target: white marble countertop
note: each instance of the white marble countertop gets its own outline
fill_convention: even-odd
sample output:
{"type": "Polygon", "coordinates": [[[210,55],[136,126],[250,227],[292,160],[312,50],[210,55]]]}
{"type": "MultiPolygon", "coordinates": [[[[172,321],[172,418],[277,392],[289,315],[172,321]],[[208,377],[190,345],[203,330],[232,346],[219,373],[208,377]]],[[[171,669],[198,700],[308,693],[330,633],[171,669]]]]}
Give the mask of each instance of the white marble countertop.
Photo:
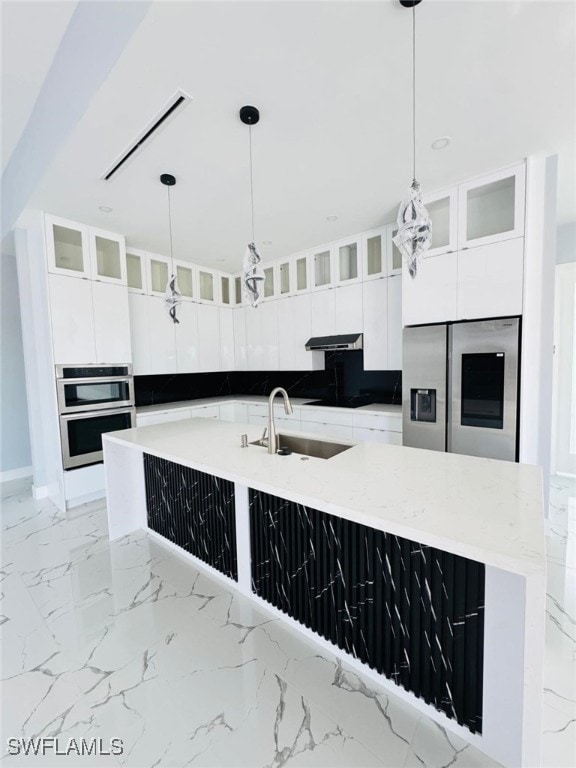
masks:
{"type": "MultiPolygon", "coordinates": [[[[193,400],[179,401],[155,405],[139,406],[136,409],[137,414],[156,413],[202,406],[217,405],[236,402],[240,403],[267,404],[268,396],[242,395],[231,395],[209,398],[201,398],[193,400]]],[[[318,406],[327,411],[364,412],[368,411],[383,414],[402,416],[402,405],[380,404],[376,403],[356,408],[350,408],[327,406],[318,406]]],[[[290,397],[293,406],[299,407],[312,402],[316,399],[306,398],[298,398],[290,397]]],[[[281,404],[281,398],[277,398],[277,404],[281,404]]]]}
{"type": "Polygon", "coordinates": [[[327,460],[293,454],[289,456],[270,455],[260,446],[240,447],[240,435],[246,433],[250,442],[260,437],[259,426],[193,418],[106,434],[103,439],[134,447],[155,455],[379,529],[517,573],[528,575],[545,569],[544,527],[541,470],[537,467],[481,458],[366,442],[356,443],[353,448],[327,460]]]}

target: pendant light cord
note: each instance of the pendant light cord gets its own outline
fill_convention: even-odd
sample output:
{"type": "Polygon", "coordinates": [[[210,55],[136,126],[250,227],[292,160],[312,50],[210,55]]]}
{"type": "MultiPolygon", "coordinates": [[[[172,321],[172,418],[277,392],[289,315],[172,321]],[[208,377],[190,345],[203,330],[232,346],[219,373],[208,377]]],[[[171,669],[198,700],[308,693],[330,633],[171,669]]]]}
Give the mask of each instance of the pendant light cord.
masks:
{"type": "Polygon", "coordinates": [[[416,28],[415,21],[415,3],[412,7],[413,13],[412,35],[413,39],[413,105],[413,180],[416,181],[416,55],[415,32],[416,28]]]}
{"type": "Polygon", "coordinates": [[[171,214],[171,207],[170,186],[167,186],[168,206],[169,227],[170,247],[171,267],[171,271],[173,275],[174,273],[173,247],[172,225],[171,214]]]}
{"type": "Polygon", "coordinates": [[[250,170],[250,183],[251,205],[251,213],[252,235],[252,242],[255,243],[254,209],[253,179],[253,172],[252,149],[252,127],[253,126],[249,125],[249,148],[250,170]]]}

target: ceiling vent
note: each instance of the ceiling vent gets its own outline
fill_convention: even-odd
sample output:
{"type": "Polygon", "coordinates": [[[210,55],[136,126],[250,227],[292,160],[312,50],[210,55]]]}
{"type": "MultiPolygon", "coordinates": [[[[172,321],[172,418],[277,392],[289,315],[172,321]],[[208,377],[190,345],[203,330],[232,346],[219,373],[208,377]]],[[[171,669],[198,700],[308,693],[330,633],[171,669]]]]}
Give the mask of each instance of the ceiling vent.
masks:
{"type": "Polygon", "coordinates": [[[147,142],[177,114],[181,112],[184,107],[191,99],[189,95],[180,90],[178,90],[165,107],[154,117],[129,146],[114,162],[101,178],[108,181],[131,159],[141,151],[147,142]]]}

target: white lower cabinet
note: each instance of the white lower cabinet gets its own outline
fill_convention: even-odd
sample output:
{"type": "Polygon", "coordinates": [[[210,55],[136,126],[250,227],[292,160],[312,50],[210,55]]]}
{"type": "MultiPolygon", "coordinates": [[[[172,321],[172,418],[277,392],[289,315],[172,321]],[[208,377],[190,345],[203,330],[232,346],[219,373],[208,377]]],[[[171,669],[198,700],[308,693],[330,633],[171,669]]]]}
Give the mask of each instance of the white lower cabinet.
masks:
{"type": "Polygon", "coordinates": [[[332,438],[338,440],[353,440],[353,427],[344,425],[323,422],[301,421],[301,431],[305,433],[311,433],[326,438],[332,438]]]}
{"type": "Polygon", "coordinates": [[[220,420],[224,421],[231,422],[241,421],[241,419],[237,418],[236,407],[235,403],[232,402],[219,405],[219,416],[220,420]]]}
{"type": "Polygon", "coordinates": [[[163,297],[147,296],[148,310],[148,323],[150,354],[150,366],[148,374],[173,373],[177,372],[176,340],[175,325],[166,310],[163,297]]]}
{"type": "Polygon", "coordinates": [[[235,369],[234,323],[234,309],[226,307],[219,307],[219,330],[220,336],[219,340],[220,348],[220,370],[225,371],[231,371],[235,369]]]}
{"type": "Polygon", "coordinates": [[[353,440],[358,441],[376,442],[385,444],[402,445],[402,433],[390,431],[358,427],[353,427],[353,440]]]}
{"type": "Polygon", "coordinates": [[[220,416],[220,406],[216,405],[211,406],[198,406],[190,408],[190,418],[211,418],[218,419],[220,416]]]}
{"type": "Polygon", "coordinates": [[[363,288],[362,283],[356,283],[351,285],[339,286],[333,291],[335,295],[335,334],[348,334],[361,333],[363,329],[363,288]]]}
{"type": "Polygon", "coordinates": [[[128,296],[130,320],[130,334],[132,354],[133,371],[134,375],[144,375],[150,373],[151,369],[150,339],[149,330],[149,296],[137,293],[129,293],[128,296]]]}
{"type": "Polygon", "coordinates": [[[207,372],[221,370],[220,338],[219,323],[219,307],[207,304],[197,304],[198,314],[198,335],[199,357],[199,371],[207,372]]]}
{"type": "Polygon", "coordinates": [[[385,370],[388,366],[388,278],[383,278],[367,281],[363,284],[364,314],[364,336],[363,340],[364,352],[364,370],[385,370]]]}
{"type": "Polygon", "coordinates": [[[457,254],[453,252],[421,259],[415,278],[411,277],[405,264],[403,264],[402,283],[402,311],[403,325],[410,325],[424,323],[443,322],[456,319],[457,303],[457,278],[458,274],[457,259],[457,254]]]}
{"type": "Polygon", "coordinates": [[[91,281],[63,275],[50,274],[48,277],[49,283],[54,359],[55,364],[97,363],[92,298],[92,286],[91,281]]]}
{"type": "Polygon", "coordinates": [[[136,427],[142,427],[157,424],[178,421],[188,419],[191,417],[191,409],[174,409],[172,410],[141,414],[138,414],[136,418],[136,427]]]}
{"type": "Polygon", "coordinates": [[[458,252],[458,276],[457,319],[461,320],[522,314],[523,288],[523,270],[524,238],[515,238],[483,246],[473,247],[458,252]]]}
{"type": "Polygon", "coordinates": [[[94,320],[94,331],[96,351],[96,362],[107,363],[130,363],[132,359],[128,292],[125,285],[106,282],[92,281],[92,297],[94,320]]]}
{"type": "Polygon", "coordinates": [[[181,304],[177,311],[177,316],[180,322],[175,325],[177,368],[178,373],[191,373],[199,370],[199,344],[198,321],[198,305],[188,301],[181,304]]]}

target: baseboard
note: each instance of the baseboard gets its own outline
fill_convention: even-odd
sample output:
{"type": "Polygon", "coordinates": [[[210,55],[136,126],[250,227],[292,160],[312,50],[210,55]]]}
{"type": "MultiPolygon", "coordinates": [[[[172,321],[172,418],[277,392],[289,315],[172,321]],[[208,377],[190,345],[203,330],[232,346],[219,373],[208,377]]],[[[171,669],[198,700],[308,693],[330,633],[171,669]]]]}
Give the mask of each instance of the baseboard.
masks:
{"type": "Polygon", "coordinates": [[[105,489],[81,496],[71,499],[66,499],[66,509],[71,509],[90,502],[101,499],[105,499],[106,495],[105,489]]]}
{"type": "Polygon", "coordinates": [[[32,466],[27,466],[14,469],[0,472],[0,482],[8,482],[14,480],[30,477],[32,477],[32,466]]]}
{"type": "Polygon", "coordinates": [[[33,498],[37,500],[49,497],[49,486],[45,485],[41,486],[37,486],[33,485],[32,488],[32,492],[33,498]]]}

